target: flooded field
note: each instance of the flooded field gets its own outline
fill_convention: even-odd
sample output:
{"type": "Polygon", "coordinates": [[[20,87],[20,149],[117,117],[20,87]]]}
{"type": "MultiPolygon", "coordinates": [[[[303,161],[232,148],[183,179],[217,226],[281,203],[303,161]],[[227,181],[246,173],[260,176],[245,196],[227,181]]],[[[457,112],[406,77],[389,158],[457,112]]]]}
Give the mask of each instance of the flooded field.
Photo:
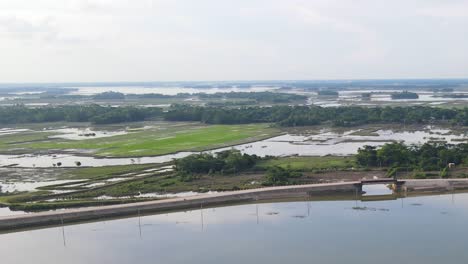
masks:
{"type": "Polygon", "coordinates": [[[4,181],[6,182],[0,181],[0,192],[5,193],[21,192],[32,191],[37,190],[37,188],[46,186],[51,185],[63,184],[68,183],[72,183],[81,180],[63,180],[47,181],[41,180],[43,181],[23,181],[19,182],[15,181],[14,182],[4,181]]]}
{"type": "Polygon", "coordinates": [[[18,192],[33,191],[37,188],[44,186],[61,183],[70,182],[69,180],[57,180],[62,176],[61,172],[53,169],[45,168],[41,169],[37,168],[0,168],[0,193],[7,193],[18,192]]]}
{"type": "Polygon", "coordinates": [[[379,130],[373,131],[371,135],[359,135],[360,130],[351,130],[338,132],[326,129],[317,134],[313,135],[301,134],[302,135],[293,134],[289,134],[272,138],[266,140],[234,147],[246,153],[262,156],[270,155],[275,156],[288,156],[295,155],[302,156],[349,155],[356,154],[358,149],[364,145],[379,146],[392,142],[403,142],[407,144],[421,144],[431,141],[446,141],[447,143],[456,144],[462,141],[466,141],[468,137],[466,133],[455,135],[450,133],[450,130],[433,128],[431,129],[407,131],[379,130]]]}
{"type": "Polygon", "coordinates": [[[223,88],[205,88],[183,87],[156,87],[134,86],[123,87],[121,86],[115,87],[109,86],[107,87],[67,87],[74,89],[69,94],[80,95],[92,95],[109,91],[118,92],[126,94],[144,94],[155,93],[167,95],[176,95],[182,93],[186,93],[190,94],[197,93],[204,93],[211,94],[221,92],[257,92],[273,90],[279,87],[258,86],[258,87],[255,86],[247,88],[229,87],[223,88]]]}
{"type": "MultiPolygon", "coordinates": [[[[408,130],[402,129],[395,130],[389,129],[377,129],[369,131],[365,129],[337,130],[329,128],[313,132],[291,133],[251,143],[243,144],[232,147],[221,148],[210,151],[217,152],[232,148],[238,149],[247,154],[255,154],[259,156],[288,156],[295,155],[302,156],[349,155],[356,154],[358,149],[366,145],[379,146],[391,142],[403,142],[407,144],[420,144],[431,141],[444,142],[455,144],[462,142],[467,142],[468,138],[467,132],[454,132],[448,129],[433,127],[424,127],[426,128],[408,130]]],[[[70,150],[70,154],[53,153],[51,149],[48,154],[12,155],[0,155],[0,166],[34,168],[42,168],[55,167],[58,163],[62,167],[75,167],[80,166],[93,167],[117,165],[160,163],[168,162],[174,159],[187,156],[197,152],[180,152],[173,154],[150,157],[120,158],[98,158],[81,154],[74,154],[75,150],[70,150]]]]}
{"type": "Polygon", "coordinates": [[[147,216],[72,225],[0,235],[0,252],[3,262],[19,264],[30,263],[32,258],[36,263],[127,263],[131,262],[146,263],[187,263],[188,258],[192,263],[219,263],[220,258],[225,263],[284,263],[285,259],[293,263],[413,263],[464,263],[468,258],[468,253],[464,250],[467,233],[465,224],[468,220],[468,193],[414,197],[383,201],[311,201],[277,202],[231,206],[147,216]],[[288,245],[288,250],[283,249],[288,245]]]}
{"type": "MultiPolygon", "coordinates": [[[[419,98],[395,100],[391,98],[390,94],[405,91],[405,88],[385,89],[377,88],[371,89],[343,87],[339,89],[330,89],[338,91],[338,96],[319,96],[317,91],[323,88],[310,89],[297,87],[285,89],[279,84],[247,85],[224,85],[200,87],[193,85],[140,85],[118,86],[109,85],[104,86],[100,85],[94,86],[60,86],[61,94],[68,96],[78,96],[78,97],[64,101],[41,97],[42,93],[47,94],[47,89],[43,90],[26,91],[3,93],[0,98],[0,105],[9,106],[20,103],[30,107],[37,107],[49,105],[80,103],[93,103],[116,106],[125,105],[122,100],[114,100],[111,105],[108,100],[95,100],[91,97],[97,94],[111,91],[126,94],[160,94],[164,95],[193,94],[203,93],[207,94],[237,92],[263,92],[267,91],[285,93],[290,93],[308,96],[307,104],[325,107],[333,107],[354,105],[359,106],[400,105],[434,105],[463,106],[468,100],[468,89],[464,86],[459,86],[454,91],[446,92],[421,88],[410,90],[418,94],[419,98]],[[362,97],[368,93],[372,93],[370,97],[362,97]],[[80,96],[87,96],[90,98],[79,98],[80,96]]],[[[151,99],[135,101],[130,103],[143,106],[168,107],[173,103],[193,103],[202,105],[208,102],[196,97],[182,98],[151,99]]]]}
{"type": "Polygon", "coordinates": [[[1,128],[0,131],[0,136],[7,135],[15,134],[29,131],[29,129],[22,129],[6,128],[1,128]]]}
{"type": "Polygon", "coordinates": [[[351,105],[362,106],[391,105],[398,105],[402,104],[411,105],[436,105],[449,104],[464,105],[468,100],[468,90],[460,90],[452,93],[459,95],[457,97],[451,97],[450,93],[442,93],[426,90],[413,91],[418,94],[419,98],[415,99],[392,99],[390,94],[405,91],[403,90],[381,90],[377,89],[375,90],[353,90],[339,91],[339,95],[335,97],[322,97],[315,95],[317,94],[310,93],[309,104],[311,104],[323,107],[334,107],[351,105]],[[361,94],[371,93],[370,98],[363,98],[361,94]]]}
{"type": "Polygon", "coordinates": [[[48,130],[48,132],[58,133],[58,135],[49,136],[52,138],[60,138],[74,140],[81,140],[93,138],[100,138],[109,137],[128,134],[128,132],[124,130],[118,131],[92,130],[94,129],[87,127],[89,128],[63,128],[48,130]]]}
{"type": "Polygon", "coordinates": [[[9,155],[0,155],[0,166],[31,168],[50,168],[55,167],[54,164],[61,163],[61,167],[97,167],[119,165],[144,164],[171,162],[173,159],[185,157],[194,153],[192,152],[180,152],[175,154],[151,157],[129,158],[97,158],[89,156],[84,156],[69,154],[53,154],[9,155]]]}

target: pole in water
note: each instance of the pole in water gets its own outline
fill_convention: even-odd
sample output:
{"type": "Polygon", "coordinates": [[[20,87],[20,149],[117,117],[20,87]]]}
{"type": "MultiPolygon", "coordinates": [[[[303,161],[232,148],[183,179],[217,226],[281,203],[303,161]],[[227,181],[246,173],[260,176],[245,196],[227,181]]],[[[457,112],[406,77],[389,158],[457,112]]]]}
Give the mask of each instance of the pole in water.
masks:
{"type": "Polygon", "coordinates": [[[66,246],[66,242],[65,235],[64,224],[63,215],[61,215],[61,220],[62,230],[62,234],[63,244],[65,248],[66,246]]]}
{"type": "Polygon", "coordinates": [[[356,187],[355,190],[355,207],[358,207],[358,187],[356,187]]]}
{"type": "Polygon", "coordinates": [[[201,202],[200,206],[201,218],[201,226],[203,232],[204,229],[204,222],[203,209],[203,205],[201,202]]]}
{"type": "Polygon", "coordinates": [[[139,208],[138,211],[138,217],[139,229],[139,233],[141,239],[142,237],[141,222],[140,210],[139,208]]]}
{"type": "Polygon", "coordinates": [[[258,204],[256,204],[256,223],[259,224],[259,215],[258,204]]]}

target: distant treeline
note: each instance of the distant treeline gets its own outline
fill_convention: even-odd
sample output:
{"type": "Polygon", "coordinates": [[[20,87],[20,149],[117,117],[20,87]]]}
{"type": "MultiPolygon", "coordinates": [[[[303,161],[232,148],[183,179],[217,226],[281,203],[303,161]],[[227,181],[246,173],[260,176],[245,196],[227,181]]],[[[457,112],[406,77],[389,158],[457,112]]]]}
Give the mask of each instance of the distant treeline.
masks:
{"type": "Polygon", "coordinates": [[[302,95],[285,93],[263,92],[230,92],[228,93],[220,93],[208,94],[204,93],[194,94],[198,97],[202,99],[224,99],[222,98],[231,99],[246,99],[255,100],[258,102],[284,103],[296,101],[304,101],[309,97],[302,95]]]}
{"type": "Polygon", "coordinates": [[[225,108],[213,107],[202,107],[183,105],[174,105],[165,115],[165,119],[169,121],[198,121],[211,124],[231,124],[254,123],[275,123],[281,126],[296,126],[317,125],[325,122],[329,122],[336,126],[351,126],[375,123],[393,123],[422,124],[434,122],[446,121],[453,124],[468,125],[468,107],[461,109],[448,109],[422,106],[400,107],[378,107],[372,108],[348,106],[344,107],[325,108],[317,106],[284,106],[262,107],[225,108]]]}
{"type": "Polygon", "coordinates": [[[409,167],[412,169],[418,169],[428,171],[434,171],[444,169],[451,163],[458,165],[464,163],[468,163],[468,144],[466,143],[455,145],[439,143],[426,143],[422,145],[414,145],[408,146],[401,143],[390,143],[378,148],[371,146],[365,146],[359,149],[356,158],[358,164],[362,166],[371,167],[379,166],[392,167],[409,167]]]}
{"type": "Polygon", "coordinates": [[[51,106],[32,108],[21,105],[0,107],[0,124],[51,122],[63,121],[72,122],[92,122],[98,124],[105,124],[138,121],[156,118],[163,118],[168,121],[196,121],[211,124],[236,124],[259,123],[274,123],[280,126],[291,127],[298,126],[317,125],[326,123],[338,126],[352,126],[377,123],[427,124],[437,122],[448,122],[455,125],[468,125],[468,107],[461,109],[450,109],[422,106],[400,107],[378,107],[374,108],[347,106],[332,108],[325,108],[317,106],[286,106],[229,108],[223,107],[207,107],[184,105],[174,105],[165,113],[160,108],[150,107],[109,107],[96,105],[76,106],[51,106]]]}
{"type": "Polygon", "coordinates": [[[117,107],[106,107],[97,105],[75,106],[68,106],[29,108],[22,105],[15,106],[0,107],[0,124],[34,123],[47,122],[57,122],[61,121],[72,122],[92,122],[98,124],[106,124],[139,121],[154,117],[162,116],[162,110],[158,108],[117,107]]]}
{"type": "Polygon", "coordinates": [[[330,90],[321,90],[317,92],[317,95],[320,96],[326,96],[337,97],[339,96],[339,92],[338,91],[330,90]]]}
{"type": "Polygon", "coordinates": [[[65,98],[69,99],[76,98],[83,99],[106,100],[123,100],[128,99],[132,100],[143,99],[184,99],[197,97],[201,99],[234,99],[251,100],[255,102],[278,103],[288,103],[307,100],[308,96],[287,93],[265,92],[220,92],[212,94],[200,93],[188,94],[190,93],[179,93],[175,95],[169,95],[153,93],[147,94],[125,94],[118,92],[109,91],[90,96],[84,95],[76,95],[44,94],[40,97],[44,99],[57,98],[65,98]]]}

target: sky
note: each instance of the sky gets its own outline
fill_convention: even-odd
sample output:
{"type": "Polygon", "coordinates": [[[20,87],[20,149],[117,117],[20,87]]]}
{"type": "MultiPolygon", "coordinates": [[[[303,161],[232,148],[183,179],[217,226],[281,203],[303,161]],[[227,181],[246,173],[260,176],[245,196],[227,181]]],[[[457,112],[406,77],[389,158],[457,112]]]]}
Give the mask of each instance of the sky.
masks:
{"type": "Polygon", "coordinates": [[[107,81],[176,81],[219,80],[289,80],[346,79],[434,78],[468,78],[468,0],[310,0],[306,1],[288,0],[0,0],[0,83],[13,82],[84,82],[107,81]]]}

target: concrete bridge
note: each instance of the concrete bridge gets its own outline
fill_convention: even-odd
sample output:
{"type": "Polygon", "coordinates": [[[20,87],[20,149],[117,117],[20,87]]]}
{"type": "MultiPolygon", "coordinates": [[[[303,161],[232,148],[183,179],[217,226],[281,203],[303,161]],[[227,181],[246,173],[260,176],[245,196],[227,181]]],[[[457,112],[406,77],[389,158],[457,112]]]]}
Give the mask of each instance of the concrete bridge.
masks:
{"type": "Polygon", "coordinates": [[[376,179],[364,179],[355,184],[359,191],[363,192],[362,191],[362,187],[365,185],[370,185],[385,184],[392,185],[392,189],[397,190],[395,191],[401,190],[401,187],[405,184],[406,180],[401,180],[394,178],[380,178],[376,179]]]}

